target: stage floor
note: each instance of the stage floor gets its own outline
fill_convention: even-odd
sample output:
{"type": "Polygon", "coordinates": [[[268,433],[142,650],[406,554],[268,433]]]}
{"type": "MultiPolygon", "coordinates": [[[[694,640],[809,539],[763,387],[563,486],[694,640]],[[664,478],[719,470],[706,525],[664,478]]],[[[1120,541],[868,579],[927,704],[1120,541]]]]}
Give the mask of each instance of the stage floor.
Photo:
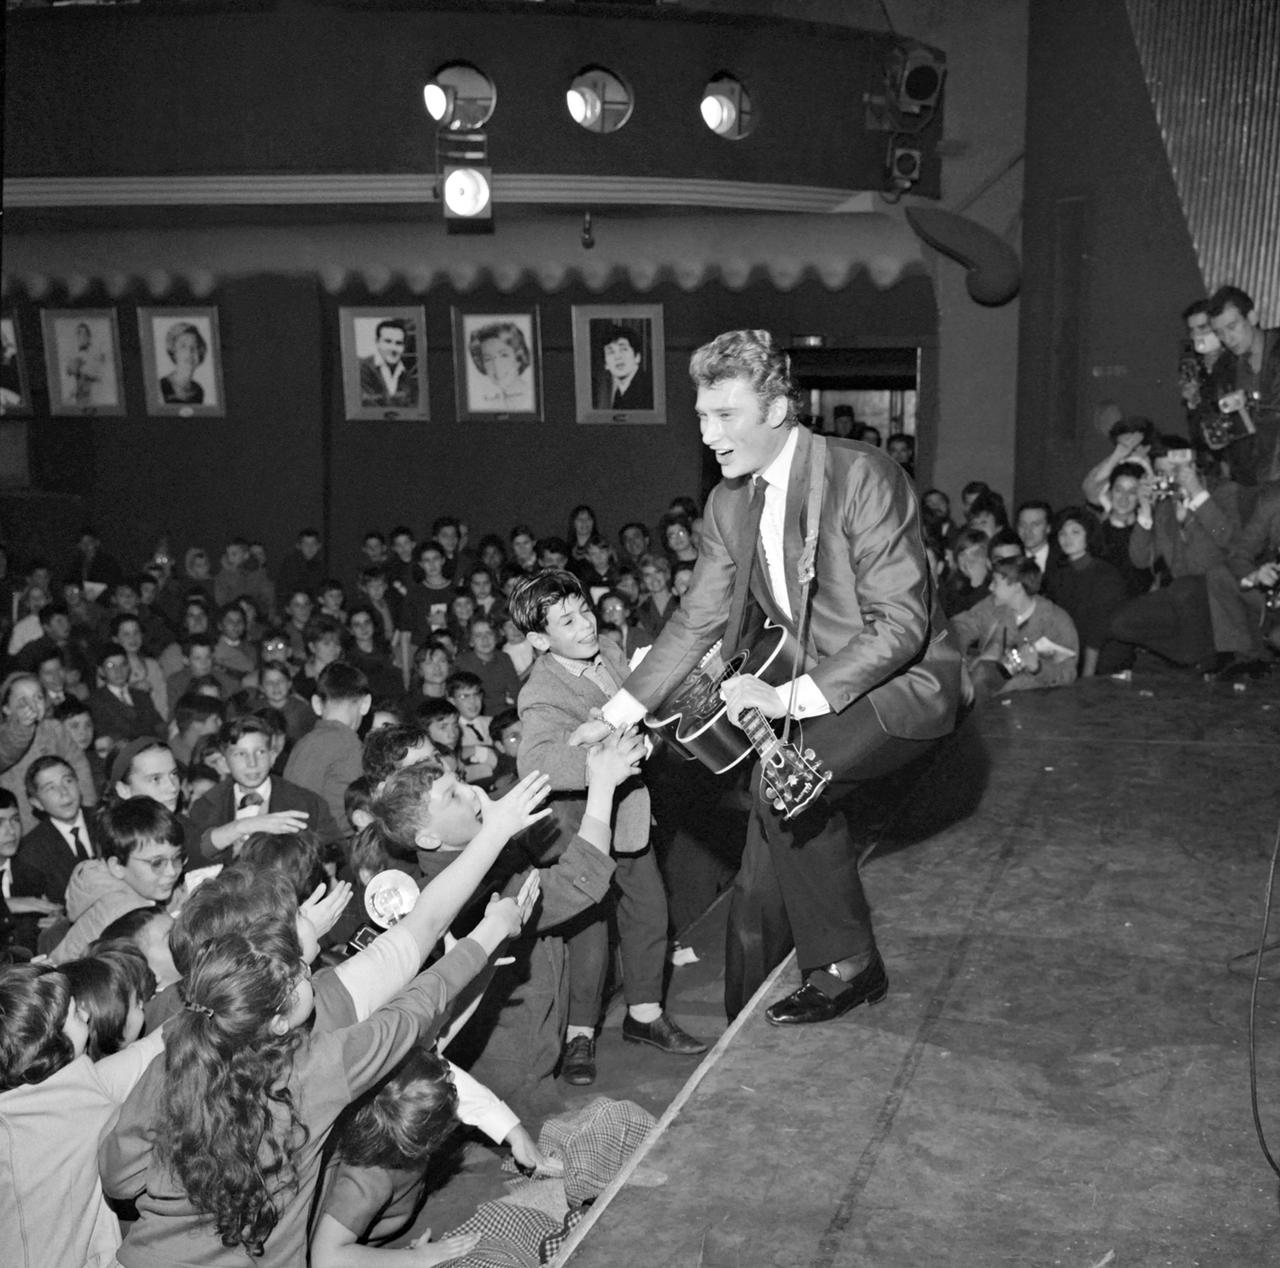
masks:
{"type": "MultiPolygon", "coordinates": [[[[1252,961],[1227,962],[1257,945],[1280,808],[1280,674],[1240,692],[1165,675],[1089,682],[1068,691],[1025,693],[972,715],[882,831],[864,872],[892,985],[886,1001],[823,1026],[783,1032],[765,1024],[763,1006],[796,984],[791,962],[704,1062],[625,1183],[596,1214],[567,1259],[576,1268],[731,1266],[921,1268],[925,1265],[1208,1266],[1243,1268],[1280,1263],[1279,1191],[1255,1138],[1250,1111],[1248,1022],[1252,961]]],[[[1272,1152],[1280,1158],[1280,951],[1267,958],[1258,998],[1258,1093],[1272,1152]]]]}

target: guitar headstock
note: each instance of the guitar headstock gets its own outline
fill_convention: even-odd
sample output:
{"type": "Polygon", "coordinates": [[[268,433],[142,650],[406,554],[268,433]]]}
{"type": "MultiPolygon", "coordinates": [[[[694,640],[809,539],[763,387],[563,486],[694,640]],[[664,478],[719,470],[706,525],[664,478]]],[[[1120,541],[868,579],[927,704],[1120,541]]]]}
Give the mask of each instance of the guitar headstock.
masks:
{"type": "Polygon", "coordinates": [[[793,818],[802,811],[823,792],[832,778],[832,773],[821,769],[816,763],[816,755],[813,749],[806,749],[803,753],[791,744],[778,744],[771,748],[769,755],[762,758],[761,768],[768,795],[775,809],[781,812],[785,819],[793,818]]]}

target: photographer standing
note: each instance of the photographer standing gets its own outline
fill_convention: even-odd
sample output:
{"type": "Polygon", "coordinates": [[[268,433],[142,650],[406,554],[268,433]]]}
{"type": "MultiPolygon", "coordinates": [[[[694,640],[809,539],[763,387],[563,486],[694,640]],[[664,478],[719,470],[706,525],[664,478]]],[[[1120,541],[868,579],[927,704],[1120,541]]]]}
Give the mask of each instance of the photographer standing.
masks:
{"type": "Polygon", "coordinates": [[[1211,377],[1211,394],[1216,397],[1221,414],[1239,419],[1241,435],[1227,446],[1224,455],[1230,467],[1232,479],[1248,487],[1280,478],[1280,329],[1263,330],[1258,324],[1253,299],[1237,286],[1223,286],[1210,297],[1208,310],[1211,326],[1225,350],[1214,365],[1211,377]]]}
{"type": "Polygon", "coordinates": [[[1110,638],[1097,669],[1101,673],[1114,672],[1131,664],[1135,647],[1143,647],[1178,665],[1194,665],[1208,672],[1218,668],[1217,645],[1207,597],[1206,576],[1215,565],[1224,563],[1241,527],[1236,483],[1206,479],[1197,468],[1190,442],[1183,438],[1166,436],[1153,439],[1151,451],[1155,474],[1139,482],[1137,518],[1128,543],[1134,567],[1155,569],[1169,580],[1160,588],[1123,604],[1112,618],[1110,638]]]}

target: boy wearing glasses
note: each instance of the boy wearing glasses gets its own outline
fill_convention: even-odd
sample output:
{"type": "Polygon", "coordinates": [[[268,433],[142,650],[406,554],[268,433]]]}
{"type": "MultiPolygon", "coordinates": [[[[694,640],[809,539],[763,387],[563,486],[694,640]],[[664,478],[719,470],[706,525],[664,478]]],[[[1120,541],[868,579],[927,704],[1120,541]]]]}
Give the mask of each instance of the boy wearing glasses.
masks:
{"type": "Polygon", "coordinates": [[[72,927],[48,957],[56,965],[87,955],[90,944],[115,920],[134,909],[154,906],[163,909],[169,904],[185,866],[183,827],[177,815],[149,796],[139,796],[111,804],[99,817],[101,857],[78,864],[67,887],[66,906],[72,927]]]}

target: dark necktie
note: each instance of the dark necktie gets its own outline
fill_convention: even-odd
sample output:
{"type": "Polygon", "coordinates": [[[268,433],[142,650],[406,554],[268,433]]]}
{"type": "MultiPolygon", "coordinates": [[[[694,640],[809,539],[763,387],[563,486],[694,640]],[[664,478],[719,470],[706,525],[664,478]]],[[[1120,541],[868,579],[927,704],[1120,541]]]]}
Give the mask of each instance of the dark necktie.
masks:
{"type": "Polygon", "coordinates": [[[80,833],[80,829],[77,826],[72,828],[72,838],[77,858],[83,861],[91,859],[93,857],[80,833]]]}
{"type": "Polygon", "coordinates": [[[244,794],[240,799],[238,805],[238,809],[242,810],[248,808],[261,806],[264,800],[260,794],[251,791],[244,794]]]}
{"type": "MultiPolygon", "coordinates": [[[[765,502],[766,482],[753,475],[747,516],[743,531],[743,540],[749,544],[747,550],[737,564],[730,606],[731,622],[736,613],[737,626],[731,625],[726,629],[726,635],[733,634],[734,640],[730,653],[737,650],[742,640],[753,566],[760,551],[760,524],[765,502]]],[[[726,637],[726,648],[730,647],[726,637]]]]}

